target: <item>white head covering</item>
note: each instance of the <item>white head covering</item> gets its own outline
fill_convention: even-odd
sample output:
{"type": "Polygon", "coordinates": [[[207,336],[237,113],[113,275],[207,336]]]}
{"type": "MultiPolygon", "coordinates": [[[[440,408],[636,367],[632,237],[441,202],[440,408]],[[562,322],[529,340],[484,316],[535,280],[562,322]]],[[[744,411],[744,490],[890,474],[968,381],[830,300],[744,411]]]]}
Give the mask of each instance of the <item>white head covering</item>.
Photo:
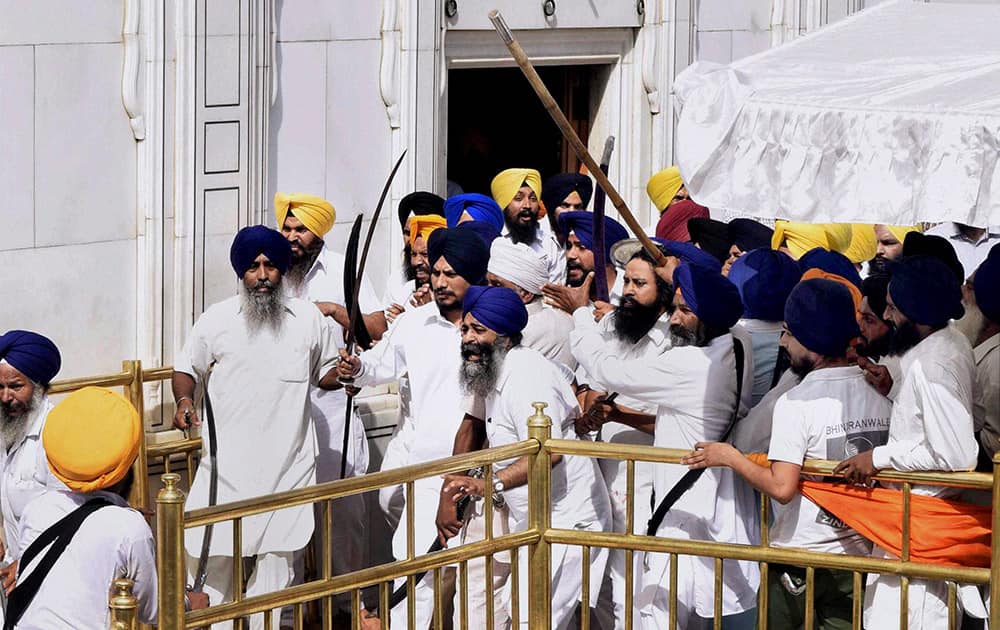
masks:
{"type": "Polygon", "coordinates": [[[542,287],[548,280],[548,256],[536,253],[526,245],[522,243],[515,244],[508,239],[498,238],[493,241],[491,247],[488,271],[504,279],[533,294],[538,295],[542,294],[542,287]]]}

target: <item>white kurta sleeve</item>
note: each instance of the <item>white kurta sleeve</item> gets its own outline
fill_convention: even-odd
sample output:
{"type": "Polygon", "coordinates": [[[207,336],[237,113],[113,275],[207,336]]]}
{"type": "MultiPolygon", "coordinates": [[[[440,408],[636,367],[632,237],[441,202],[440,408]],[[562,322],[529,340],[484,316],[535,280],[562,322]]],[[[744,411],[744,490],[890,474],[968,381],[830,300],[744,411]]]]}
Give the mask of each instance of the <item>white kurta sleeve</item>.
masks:
{"type": "Polygon", "coordinates": [[[211,335],[209,330],[211,326],[211,321],[205,318],[211,315],[203,314],[195,323],[189,335],[179,356],[175,357],[174,366],[174,371],[190,375],[197,381],[202,381],[214,359],[210,344],[211,335]]]}
{"type": "Polygon", "coordinates": [[[126,576],[134,581],[133,593],[138,601],[138,616],[140,621],[146,624],[155,625],[157,621],[157,583],[155,545],[151,533],[149,537],[141,540],[127,541],[121,551],[126,569],[126,576]]]}
{"type": "Polygon", "coordinates": [[[407,371],[405,351],[402,346],[407,334],[419,334],[419,330],[414,331],[403,314],[375,346],[360,355],[362,367],[360,374],[354,379],[356,387],[374,386],[396,380],[407,371]]]}
{"type": "Polygon", "coordinates": [[[316,328],[316,342],[310,354],[311,358],[310,368],[311,382],[316,385],[329,371],[335,367],[339,359],[339,348],[343,345],[338,343],[337,337],[340,332],[339,326],[330,326],[323,317],[319,316],[316,328]]]}

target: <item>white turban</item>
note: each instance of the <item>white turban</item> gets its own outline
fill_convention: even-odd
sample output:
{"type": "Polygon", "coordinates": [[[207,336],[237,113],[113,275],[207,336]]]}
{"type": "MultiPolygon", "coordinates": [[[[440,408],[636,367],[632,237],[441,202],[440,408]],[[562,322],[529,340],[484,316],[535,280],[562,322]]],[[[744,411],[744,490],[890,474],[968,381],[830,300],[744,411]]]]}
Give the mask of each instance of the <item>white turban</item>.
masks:
{"type": "Polygon", "coordinates": [[[498,238],[493,241],[491,247],[488,271],[505,280],[510,282],[531,293],[537,295],[542,294],[542,286],[548,282],[548,257],[543,254],[538,254],[523,243],[516,244],[505,238],[498,238]]]}

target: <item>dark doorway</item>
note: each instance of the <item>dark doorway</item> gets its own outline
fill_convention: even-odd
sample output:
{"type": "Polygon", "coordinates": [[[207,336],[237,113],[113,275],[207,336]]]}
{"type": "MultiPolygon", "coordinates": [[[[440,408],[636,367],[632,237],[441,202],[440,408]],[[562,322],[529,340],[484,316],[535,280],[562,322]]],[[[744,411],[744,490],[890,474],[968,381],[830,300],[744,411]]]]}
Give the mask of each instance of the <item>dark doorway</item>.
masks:
{"type": "MultiPolygon", "coordinates": [[[[560,172],[578,172],[580,163],[518,68],[451,69],[448,81],[448,138],[447,177],[468,192],[490,193],[490,182],[499,171],[512,167],[526,167],[538,169],[544,179],[560,172]]],[[[592,110],[593,79],[601,66],[580,65],[537,67],[540,76],[584,142],[588,140],[592,110]]]]}

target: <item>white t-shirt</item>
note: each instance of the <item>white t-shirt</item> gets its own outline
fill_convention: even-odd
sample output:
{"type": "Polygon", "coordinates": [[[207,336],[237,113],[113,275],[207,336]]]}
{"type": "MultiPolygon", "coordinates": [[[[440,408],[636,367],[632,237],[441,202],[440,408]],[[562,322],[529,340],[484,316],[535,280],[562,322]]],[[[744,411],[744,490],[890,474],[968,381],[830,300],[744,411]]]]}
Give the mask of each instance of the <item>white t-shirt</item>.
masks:
{"type": "MultiPolygon", "coordinates": [[[[806,459],[842,460],[886,443],[893,405],[866,382],[863,371],[855,366],[817,369],[805,376],[801,383],[784,394],[775,405],[769,454],[769,460],[800,464],[806,459]]],[[[787,505],[775,505],[775,523],[771,529],[771,543],[778,547],[794,547],[824,552],[869,555],[872,544],[838,519],[798,493],[787,505]]]]}

